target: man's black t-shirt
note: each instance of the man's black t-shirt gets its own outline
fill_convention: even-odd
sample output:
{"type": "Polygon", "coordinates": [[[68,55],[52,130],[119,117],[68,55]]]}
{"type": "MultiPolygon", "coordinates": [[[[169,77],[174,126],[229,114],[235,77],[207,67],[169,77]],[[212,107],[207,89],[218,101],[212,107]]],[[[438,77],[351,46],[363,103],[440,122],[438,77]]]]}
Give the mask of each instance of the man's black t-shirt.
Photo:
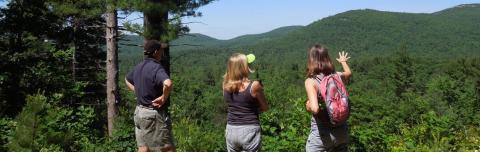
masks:
{"type": "MultiPolygon", "coordinates": [[[[136,97],[137,97],[137,105],[151,106],[153,100],[163,95],[163,82],[170,78],[166,73],[165,69],[163,67],[159,62],[152,58],[146,58],[143,62],[135,66],[134,70],[128,73],[127,78],[126,76],[128,82],[134,85],[136,97]]],[[[168,107],[169,103],[165,103],[164,107],[168,107]]]]}

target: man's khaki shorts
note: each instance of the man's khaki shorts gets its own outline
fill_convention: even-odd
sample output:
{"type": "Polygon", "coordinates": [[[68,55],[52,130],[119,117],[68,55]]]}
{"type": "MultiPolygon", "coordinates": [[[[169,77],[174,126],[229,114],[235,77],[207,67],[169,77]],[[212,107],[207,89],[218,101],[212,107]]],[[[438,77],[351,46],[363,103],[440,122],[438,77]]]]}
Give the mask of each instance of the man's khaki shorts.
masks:
{"type": "Polygon", "coordinates": [[[157,110],[152,108],[139,105],[137,105],[134,115],[135,129],[136,140],[139,147],[144,146],[148,147],[149,150],[154,151],[160,151],[169,147],[173,147],[174,146],[172,133],[171,128],[171,121],[167,113],[164,111],[157,110]]]}

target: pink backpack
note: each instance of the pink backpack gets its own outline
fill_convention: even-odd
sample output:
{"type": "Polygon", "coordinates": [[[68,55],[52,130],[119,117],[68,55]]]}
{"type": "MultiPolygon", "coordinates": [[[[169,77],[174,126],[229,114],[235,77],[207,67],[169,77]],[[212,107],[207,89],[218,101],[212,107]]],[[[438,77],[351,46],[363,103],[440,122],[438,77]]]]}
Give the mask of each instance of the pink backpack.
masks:
{"type": "Polygon", "coordinates": [[[334,126],[339,126],[345,123],[349,117],[350,114],[349,97],[348,93],[343,82],[338,74],[331,74],[322,78],[317,75],[316,80],[319,85],[320,95],[324,100],[326,106],[325,110],[327,111],[329,117],[330,123],[334,126]]]}

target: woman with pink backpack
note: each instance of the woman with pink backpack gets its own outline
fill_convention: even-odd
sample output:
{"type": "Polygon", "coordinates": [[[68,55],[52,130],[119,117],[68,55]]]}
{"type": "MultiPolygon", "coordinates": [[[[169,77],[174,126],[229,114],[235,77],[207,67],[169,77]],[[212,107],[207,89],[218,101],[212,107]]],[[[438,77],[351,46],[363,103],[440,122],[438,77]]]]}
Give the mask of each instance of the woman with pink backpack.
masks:
{"type": "Polygon", "coordinates": [[[344,72],[336,72],[333,64],[328,54],[328,50],[326,47],[319,45],[313,45],[308,52],[307,77],[305,81],[305,86],[308,98],[306,105],[306,108],[308,112],[312,113],[311,126],[311,130],[306,145],[306,152],[331,151],[348,151],[348,145],[349,139],[348,126],[346,122],[349,116],[349,111],[348,94],[344,85],[348,81],[352,74],[348,65],[347,62],[350,57],[348,57],[348,53],[343,52],[339,52],[339,58],[335,59],[343,66],[344,72]]]}

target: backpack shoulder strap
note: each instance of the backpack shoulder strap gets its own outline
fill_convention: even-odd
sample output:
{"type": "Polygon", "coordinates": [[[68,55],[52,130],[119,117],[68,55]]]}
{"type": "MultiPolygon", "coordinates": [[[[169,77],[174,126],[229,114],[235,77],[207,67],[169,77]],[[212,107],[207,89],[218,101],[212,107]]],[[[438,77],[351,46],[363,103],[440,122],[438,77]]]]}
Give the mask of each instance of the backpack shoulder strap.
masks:
{"type": "Polygon", "coordinates": [[[317,97],[322,97],[321,94],[321,81],[322,81],[317,75],[316,77],[315,75],[314,80],[316,83],[315,84],[317,88],[317,97]]]}
{"type": "Polygon", "coordinates": [[[342,95],[347,95],[348,97],[348,93],[347,91],[344,83],[340,75],[335,75],[337,76],[333,77],[333,79],[335,82],[337,86],[337,87],[342,95]]]}

